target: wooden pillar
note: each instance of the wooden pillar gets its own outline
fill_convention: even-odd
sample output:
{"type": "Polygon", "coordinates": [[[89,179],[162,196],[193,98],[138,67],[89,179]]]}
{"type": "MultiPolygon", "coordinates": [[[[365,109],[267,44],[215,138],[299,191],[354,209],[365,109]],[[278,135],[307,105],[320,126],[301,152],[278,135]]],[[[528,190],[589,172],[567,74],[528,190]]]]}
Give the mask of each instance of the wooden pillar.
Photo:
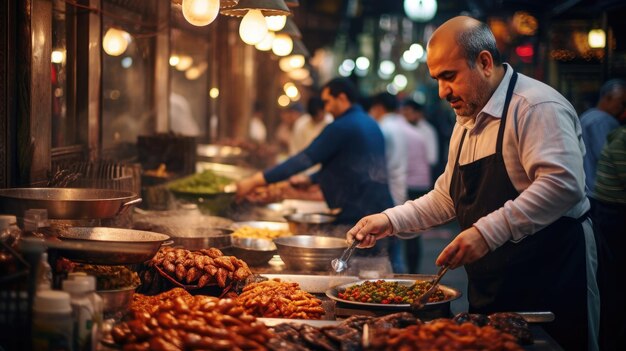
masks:
{"type": "Polygon", "coordinates": [[[51,55],[51,31],[52,5],[49,0],[22,0],[17,2],[17,38],[17,80],[16,84],[17,98],[17,108],[18,178],[16,183],[20,185],[36,185],[45,183],[50,169],[51,129],[51,77],[50,73],[51,55]]]}
{"type": "Polygon", "coordinates": [[[14,83],[15,65],[14,57],[15,55],[15,33],[16,7],[14,1],[5,1],[0,6],[0,188],[10,187],[14,181],[15,145],[15,87],[14,83]]]}
{"type": "Polygon", "coordinates": [[[155,55],[154,84],[154,105],[156,113],[156,132],[161,133],[166,133],[169,129],[169,100],[170,86],[169,82],[170,72],[169,60],[170,52],[170,19],[171,3],[167,1],[162,1],[157,4],[158,8],[156,12],[158,17],[157,23],[168,23],[167,28],[158,27],[159,32],[156,37],[155,42],[156,46],[155,55]]]}

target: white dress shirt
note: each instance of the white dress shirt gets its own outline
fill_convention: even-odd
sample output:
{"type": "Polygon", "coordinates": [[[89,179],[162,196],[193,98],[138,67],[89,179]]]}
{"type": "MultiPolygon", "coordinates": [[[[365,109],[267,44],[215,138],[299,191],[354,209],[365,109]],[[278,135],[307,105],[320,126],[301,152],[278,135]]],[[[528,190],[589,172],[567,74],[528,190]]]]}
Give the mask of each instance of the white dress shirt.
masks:
{"type": "Polygon", "coordinates": [[[420,134],[422,135],[427,147],[426,151],[427,153],[428,161],[431,166],[437,164],[439,155],[439,147],[437,134],[435,129],[429,122],[424,119],[422,119],[415,124],[415,127],[420,134]]]}
{"type": "MultiPolygon", "coordinates": [[[[585,196],[584,185],[583,156],[585,151],[578,117],[572,105],[556,91],[547,85],[526,76],[519,74],[510,105],[505,129],[502,150],[506,169],[513,185],[520,194],[517,198],[506,202],[502,207],[477,221],[474,225],[483,235],[492,251],[509,240],[519,240],[544,228],[562,216],[577,218],[583,215],[589,208],[589,202],[585,196]]],[[[451,178],[460,140],[464,130],[468,130],[458,163],[467,164],[494,153],[498,130],[507,88],[513,72],[509,66],[502,81],[488,102],[475,119],[458,116],[451,138],[447,164],[444,172],[437,180],[433,191],[418,199],[384,211],[391,220],[395,232],[423,230],[455,219],[455,210],[449,191],[451,178]]]]}
{"type": "Polygon", "coordinates": [[[406,126],[403,122],[405,118],[400,115],[393,113],[387,113],[381,117],[380,121],[378,122],[383,134],[385,142],[385,153],[387,166],[388,182],[394,204],[403,204],[407,199],[407,165],[408,161],[407,144],[405,130],[406,126]]]}

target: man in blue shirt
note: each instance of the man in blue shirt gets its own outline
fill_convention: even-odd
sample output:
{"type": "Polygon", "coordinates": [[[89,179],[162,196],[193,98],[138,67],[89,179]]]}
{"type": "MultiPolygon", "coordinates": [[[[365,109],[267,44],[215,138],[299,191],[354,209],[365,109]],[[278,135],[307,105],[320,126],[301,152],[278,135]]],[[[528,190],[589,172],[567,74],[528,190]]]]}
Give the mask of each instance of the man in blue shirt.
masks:
{"type": "Polygon", "coordinates": [[[279,165],[240,181],[237,185],[237,194],[239,199],[260,186],[288,179],[292,176],[317,164],[321,164],[321,170],[309,177],[308,182],[319,184],[329,208],[341,208],[336,224],[355,224],[363,215],[374,214],[394,205],[388,187],[383,134],[376,122],[364,112],[360,106],[355,104],[358,94],[356,87],[350,80],[343,78],[336,78],[327,83],[322,89],[321,97],[326,111],[333,115],[334,119],[308,147],[279,165]]]}
{"type": "Polygon", "coordinates": [[[600,154],[606,142],[608,134],[620,125],[619,117],[623,115],[626,108],[626,81],[619,79],[612,79],[603,84],[600,90],[597,106],[586,111],[580,117],[582,131],[582,135],[586,150],[584,157],[585,182],[588,194],[593,192],[595,184],[597,165],[600,154]]]}

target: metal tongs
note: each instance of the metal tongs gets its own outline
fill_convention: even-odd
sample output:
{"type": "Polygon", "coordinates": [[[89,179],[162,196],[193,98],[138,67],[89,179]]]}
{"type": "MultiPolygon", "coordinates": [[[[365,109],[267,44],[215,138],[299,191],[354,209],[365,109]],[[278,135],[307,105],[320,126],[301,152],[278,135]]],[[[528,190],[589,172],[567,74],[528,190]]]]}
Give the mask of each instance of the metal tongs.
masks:
{"type": "Polygon", "coordinates": [[[331,264],[333,269],[338,273],[343,271],[348,268],[348,262],[350,258],[356,247],[361,241],[354,239],[352,243],[343,253],[339,259],[336,258],[332,260],[331,264]]]}
{"type": "Polygon", "coordinates": [[[438,284],[442,278],[444,274],[448,271],[448,264],[441,266],[438,272],[436,277],[431,281],[431,287],[423,294],[418,298],[414,300],[410,307],[414,311],[422,309],[427,303],[430,297],[436,290],[438,284]]]}

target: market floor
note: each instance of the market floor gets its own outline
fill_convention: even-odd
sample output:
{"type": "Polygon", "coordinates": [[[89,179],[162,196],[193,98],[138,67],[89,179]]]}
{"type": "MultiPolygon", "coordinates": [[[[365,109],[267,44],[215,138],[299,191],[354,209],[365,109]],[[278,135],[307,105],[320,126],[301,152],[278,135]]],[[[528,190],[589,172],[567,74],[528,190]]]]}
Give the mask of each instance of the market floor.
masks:
{"type": "MultiPolygon", "coordinates": [[[[455,221],[423,233],[423,252],[420,264],[420,273],[425,274],[436,274],[438,269],[435,265],[435,260],[443,249],[460,230],[459,224],[455,221]]],[[[451,303],[451,309],[453,314],[468,311],[467,292],[467,278],[465,270],[461,267],[450,271],[442,278],[442,284],[455,288],[461,291],[463,295],[458,299],[451,303]]]]}

